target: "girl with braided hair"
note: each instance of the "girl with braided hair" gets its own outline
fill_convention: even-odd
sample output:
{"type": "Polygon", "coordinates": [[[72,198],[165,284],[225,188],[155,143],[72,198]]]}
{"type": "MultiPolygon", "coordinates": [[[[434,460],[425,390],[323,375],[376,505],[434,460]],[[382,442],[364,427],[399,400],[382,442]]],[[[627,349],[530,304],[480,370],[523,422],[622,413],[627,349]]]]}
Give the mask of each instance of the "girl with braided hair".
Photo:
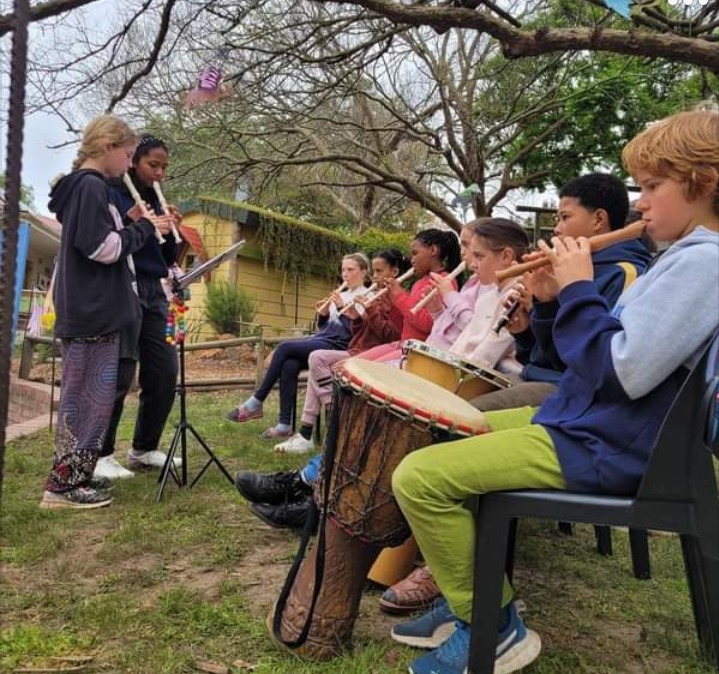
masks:
{"type": "MultiPolygon", "coordinates": [[[[444,276],[458,266],[461,261],[461,252],[459,238],[454,232],[433,228],[419,232],[410,245],[411,261],[417,279],[408,292],[393,278],[386,282],[393,307],[390,316],[401,333],[400,341],[378,346],[362,353],[360,357],[364,359],[385,362],[399,361],[402,355],[402,342],[409,339],[424,341],[431,332],[433,325],[433,315],[426,307],[412,314],[413,307],[433,288],[432,273],[444,276]]],[[[456,289],[456,282],[452,281],[452,287],[456,289]]]]}
{"type": "MultiPolygon", "coordinates": [[[[122,332],[116,396],[109,427],[95,471],[95,476],[113,479],[132,477],[134,473],[120,465],[114,454],[117,428],[123,411],[124,400],[134,380],[136,364],[139,360],[139,405],[131,449],[128,454],[128,462],[131,468],[144,469],[161,469],[167,456],[157,449],[169,414],[173,405],[178,365],[175,347],[166,342],[165,333],[168,308],[168,300],[161,284],[177,257],[178,247],[171,234],[161,245],[154,236],[148,238],[142,248],[134,256],[142,319],[122,332]]],[[[163,183],[169,163],[169,150],[164,141],[150,134],[143,134],[132,158],[132,166],[128,172],[141,197],[155,213],[162,213],[161,206],[153,188],[153,182],[163,183]]],[[[133,222],[138,216],[138,208],[128,190],[120,179],[110,184],[110,197],[126,224],[133,222]]],[[[182,216],[175,207],[168,206],[178,231],[182,216]]]]}

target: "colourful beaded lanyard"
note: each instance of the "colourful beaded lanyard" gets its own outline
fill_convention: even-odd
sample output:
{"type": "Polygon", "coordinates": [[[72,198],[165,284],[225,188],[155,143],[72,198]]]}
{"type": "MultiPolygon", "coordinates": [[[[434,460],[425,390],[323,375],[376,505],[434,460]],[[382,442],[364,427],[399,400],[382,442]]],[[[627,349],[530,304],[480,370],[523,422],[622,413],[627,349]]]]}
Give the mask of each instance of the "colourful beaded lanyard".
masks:
{"type": "Polygon", "coordinates": [[[166,342],[172,345],[184,342],[186,333],[186,323],[185,314],[188,309],[183,297],[175,294],[170,301],[166,324],[165,337],[166,342]]]}

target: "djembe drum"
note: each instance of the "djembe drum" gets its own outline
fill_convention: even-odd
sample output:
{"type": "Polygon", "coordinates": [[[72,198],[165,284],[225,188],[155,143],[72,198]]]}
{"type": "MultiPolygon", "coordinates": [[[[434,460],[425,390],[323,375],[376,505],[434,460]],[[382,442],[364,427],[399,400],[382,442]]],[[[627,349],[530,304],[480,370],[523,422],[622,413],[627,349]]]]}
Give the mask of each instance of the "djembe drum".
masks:
{"type": "Polygon", "coordinates": [[[354,358],[345,361],[335,374],[335,389],[332,418],[328,431],[323,476],[316,485],[315,498],[323,513],[324,528],[310,554],[292,571],[281,596],[269,618],[275,637],[298,652],[316,659],[329,659],[349,645],[367,573],[382,549],[400,544],[410,536],[410,530],[391,492],[392,474],[405,455],[414,450],[441,441],[482,434],[489,430],[481,413],[465,401],[440,387],[413,374],[383,364],[354,358]]]}

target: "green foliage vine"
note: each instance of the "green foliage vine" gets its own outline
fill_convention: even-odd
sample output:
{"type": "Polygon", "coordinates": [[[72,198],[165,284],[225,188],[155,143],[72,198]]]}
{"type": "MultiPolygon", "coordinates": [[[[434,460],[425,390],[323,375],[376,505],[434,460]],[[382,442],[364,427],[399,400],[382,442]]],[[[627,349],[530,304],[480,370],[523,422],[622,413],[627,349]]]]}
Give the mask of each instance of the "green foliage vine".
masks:
{"type": "Polygon", "coordinates": [[[212,197],[201,197],[198,204],[201,211],[206,214],[235,222],[249,224],[253,218],[248,214],[255,214],[255,222],[258,226],[258,240],[266,266],[271,265],[286,275],[297,275],[320,274],[336,280],[342,257],[348,253],[362,251],[370,257],[383,249],[395,247],[408,254],[412,234],[404,232],[388,232],[375,228],[368,229],[361,235],[347,235],[301,220],[251,204],[212,197]]]}

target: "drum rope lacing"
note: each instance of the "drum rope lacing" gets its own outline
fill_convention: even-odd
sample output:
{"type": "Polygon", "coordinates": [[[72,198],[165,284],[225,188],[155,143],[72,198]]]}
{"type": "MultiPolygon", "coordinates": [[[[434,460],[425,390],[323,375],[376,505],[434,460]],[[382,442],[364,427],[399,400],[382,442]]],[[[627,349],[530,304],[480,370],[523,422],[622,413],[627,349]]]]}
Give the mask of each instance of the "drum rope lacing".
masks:
{"type": "MultiPolygon", "coordinates": [[[[345,409],[341,419],[337,441],[339,446],[346,446],[355,438],[362,437],[358,447],[355,440],[353,465],[349,466],[340,457],[336,457],[332,488],[327,507],[328,513],[339,527],[349,536],[375,544],[385,545],[388,541],[398,545],[408,532],[386,521],[378,512],[394,502],[392,492],[381,486],[378,480],[364,476],[370,454],[382,446],[382,452],[376,455],[375,476],[393,471],[390,461],[397,453],[394,449],[397,443],[408,438],[404,434],[385,437],[388,442],[381,445],[386,428],[381,422],[385,411],[404,422],[408,420],[407,414],[390,405],[392,401],[366,396],[368,390],[341,382],[340,387],[345,395],[361,395],[366,406],[354,404],[340,406],[345,409]],[[344,517],[337,511],[336,504],[342,500],[342,493],[348,489],[361,497],[361,503],[355,504],[353,499],[346,498],[343,503],[344,517]],[[373,533],[366,535],[361,534],[376,529],[379,520],[389,527],[385,535],[379,538],[373,533]],[[362,433],[352,434],[358,424],[362,424],[362,433]],[[374,521],[374,526],[370,527],[369,520],[374,521]]],[[[425,434],[430,430],[425,423],[416,424],[416,419],[410,418],[411,423],[406,428],[407,433],[419,432],[425,434]]],[[[410,442],[413,447],[418,443],[410,442]]]]}

